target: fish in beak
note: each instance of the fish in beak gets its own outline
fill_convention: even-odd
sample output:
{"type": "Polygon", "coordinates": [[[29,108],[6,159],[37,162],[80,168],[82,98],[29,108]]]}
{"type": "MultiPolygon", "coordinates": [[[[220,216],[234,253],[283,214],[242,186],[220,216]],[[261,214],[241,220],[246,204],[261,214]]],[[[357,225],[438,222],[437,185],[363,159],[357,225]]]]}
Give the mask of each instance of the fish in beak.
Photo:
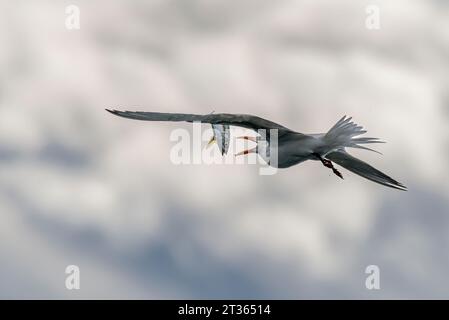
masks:
{"type": "Polygon", "coordinates": [[[227,153],[229,149],[230,137],[230,129],[229,125],[213,124],[212,123],[213,135],[213,136],[208,143],[206,147],[207,148],[211,146],[212,144],[216,143],[222,155],[228,154],[227,153]]]}

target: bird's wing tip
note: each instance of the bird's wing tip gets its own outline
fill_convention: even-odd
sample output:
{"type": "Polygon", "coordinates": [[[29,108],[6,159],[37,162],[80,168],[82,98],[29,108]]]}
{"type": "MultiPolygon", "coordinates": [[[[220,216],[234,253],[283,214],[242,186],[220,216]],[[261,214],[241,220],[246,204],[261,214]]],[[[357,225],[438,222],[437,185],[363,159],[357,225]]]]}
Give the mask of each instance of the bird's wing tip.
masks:
{"type": "Polygon", "coordinates": [[[106,111],[110,113],[115,115],[119,113],[119,111],[115,109],[111,109],[105,108],[106,111]]]}
{"type": "Polygon", "coordinates": [[[392,184],[393,187],[398,190],[406,192],[408,191],[407,185],[406,187],[404,184],[397,182],[396,184],[392,184]]]}

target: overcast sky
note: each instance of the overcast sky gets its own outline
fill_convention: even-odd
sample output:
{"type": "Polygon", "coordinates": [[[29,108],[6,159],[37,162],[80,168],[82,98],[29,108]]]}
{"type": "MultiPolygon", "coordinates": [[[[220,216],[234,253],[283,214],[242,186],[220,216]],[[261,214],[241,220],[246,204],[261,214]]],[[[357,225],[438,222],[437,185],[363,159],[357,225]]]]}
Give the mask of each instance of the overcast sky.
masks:
{"type": "Polygon", "coordinates": [[[0,230],[0,298],[447,298],[449,285],[449,172],[447,168],[449,149],[449,7],[446,1],[267,0],[61,1],[0,1],[0,230]],[[179,127],[192,132],[191,124],[149,123],[116,118],[103,110],[109,107],[134,110],[201,113],[220,112],[257,114],[304,133],[325,132],[346,113],[375,136],[389,142],[378,147],[383,156],[361,150],[352,152],[407,185],[410,191],[401,192],[379,186],[343,170],[344,182],[317,162],[306,163],[268,176],[259,175],[259,165],[174,165],[170,160],[170,133],[179,127]],[[69,291],[65,286],[65,267],[73,264],[80,267],[81,289],[69,291]],[[367,291],[365,267],[376,264],[380,269],[381,290],[367,291]],[[80,8],[80,30],[66,29],[66,7],[71,4],[80,8]],[[380,9],[380,30],[366,28],[368,4],[380,9]]]}

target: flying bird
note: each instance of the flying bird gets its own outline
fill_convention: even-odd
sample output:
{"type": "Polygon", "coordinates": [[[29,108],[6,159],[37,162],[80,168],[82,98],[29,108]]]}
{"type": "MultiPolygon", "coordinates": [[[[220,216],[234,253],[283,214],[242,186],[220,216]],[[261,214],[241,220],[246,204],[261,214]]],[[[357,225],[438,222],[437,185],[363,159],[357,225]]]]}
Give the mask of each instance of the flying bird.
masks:
{"type": "Polygon", "coordinates": [[[264,131],[264,137],[259,137],[244,136],[239,138],[256,142],[256,147],[239,153],[238,155],[257,153],[270,165],[277,168],[287,168],[308,160],[320,161],[326,167],[332,170],[334,174],[343,179],[342,175],[338,169],[334,167],[335,163],[360,176],[382,185],[396,189],[406,191],[407,187],[363,161],[352,156],[347,152],[345,148],[355,148],[376,151],[365,146],[370,144],[385,143],[377,138],[359,137],[367,132],[363,128],[352,121],[352,117],[343,116],[327,133],[313,134],[305,134],[297,132],[271,121],[253,115],[243,114],[232,114],[222,113],[201,115],[197,114],[151,112],[106,110],[110,113],[122,117],[138,120],[150,121],[195,122],[207,123],[211,124],[214,130],[214,136],[210,141],[217,140],[222,154],[227,152],[229,137],[229,126],[237,126],[253,130],[259,133],[264,131]],[[269,148],[260,148],[261,143],[270,144],[270,136],[273,129],[277,132],[277,163],[270,163],[270,158],[268,152],[269,148]]]}

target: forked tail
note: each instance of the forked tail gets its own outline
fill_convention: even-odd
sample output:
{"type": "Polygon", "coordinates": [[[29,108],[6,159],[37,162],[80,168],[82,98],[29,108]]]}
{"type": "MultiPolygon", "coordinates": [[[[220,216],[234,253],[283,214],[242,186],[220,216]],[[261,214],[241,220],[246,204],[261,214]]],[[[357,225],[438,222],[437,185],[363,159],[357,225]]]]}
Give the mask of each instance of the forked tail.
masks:
{"type": "Polygon", "coordinates": [[[352,117],[347,118],[346,115],[341,119],[325,134],[324,139],[329,146],[331,150],[340,150],[346,148],[345,147],[362,149],[372,151],[377,153],[381,153],[365,146],[362,146],[366,144],[385,143],[377,138],[365,137],[357,137],[364,134],[368,131],[362,129],[364,128],[358,125],[351,121],[352,117]]]}

